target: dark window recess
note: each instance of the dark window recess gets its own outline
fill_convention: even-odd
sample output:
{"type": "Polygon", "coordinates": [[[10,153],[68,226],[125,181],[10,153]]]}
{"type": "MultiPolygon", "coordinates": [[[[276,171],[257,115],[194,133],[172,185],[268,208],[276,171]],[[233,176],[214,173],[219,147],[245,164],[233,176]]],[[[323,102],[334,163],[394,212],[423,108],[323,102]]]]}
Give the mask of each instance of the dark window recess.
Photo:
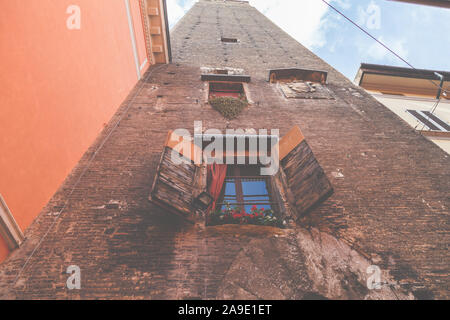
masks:
{"type": "Polygon", "coordinates": [[[429,128],[430,130],[437,131],[449,132],[450,130],[450,126],[442,120],[437,117],[437,116],[428,111],[407,110],[407,112],[414,116],[417,120],[429,128]]]}
{"type": "Polygon", "coordinates": [[[256,165],[247,165],[243,166],[237,165],[227,167],[227,174],[217,206],[217,209],[225,210],[227,203],[232,207],[238,207],[245,212],[251,212],[251,208],[256,205],[259,208],[270,210],[278,204],[271,199],[271,197],[269,177],[260,175],[260,167],[256,165]]]}
{"type": "Polygon", "coordinates": [[[209,96],[210,98],[215,97],[230,97],[239,98],[243,96],[241,95],[245,95],[244,89],[242,83],[230,83],[214,82],[210,82],[209,85],[209,96]]]}
{"type": "Polygon", "coordinates": [[[323,71],[313,70],[294,68],[289,68],[285,69],[274,69],[269,71],[269,80],[271,83],[282,82],[291,82],[295,80],[325,84],[327,80],[327,72],[323,71]]]}
{"type": "Polygon", "coordinates": [[[227,43],[237,43],[238,41],[238,39],[236,38],[225,37],[221,37],[221,41],[227,43]]]}

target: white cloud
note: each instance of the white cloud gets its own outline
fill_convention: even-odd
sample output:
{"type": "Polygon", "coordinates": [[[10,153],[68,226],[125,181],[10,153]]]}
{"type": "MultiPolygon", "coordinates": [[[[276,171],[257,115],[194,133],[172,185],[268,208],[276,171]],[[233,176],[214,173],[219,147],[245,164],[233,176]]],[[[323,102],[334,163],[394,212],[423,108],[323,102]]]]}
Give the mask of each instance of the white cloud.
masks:
{"type": "MultiPolygon", "coordinates": [[[[375,42],[374,42],[368,47],[362,43],[357,44],[359,51],[365,56],[377,61],[389,60],[393,62],[399,61],[396,57],[381,45],[375,42]]],[[[392,40],[390,39],[386,40],[381,36],[377,39],[386,45],[403,58],[407,59],[408,55],[408,51],[406,47],[406,43],[407,43],[406,39],[400,39],[392,40]]]]}
{"type": "Polygon", "coordinates": [[[197,0],[189,0],[185,1],[175,0],[167,0],[167,6],[169,25],[171,29],[183,16],[192,6],[196,1],[197,0]]]}
{"type": "MultiPolygon", "coordinates": [[[[304,45],[310,48],[324,46],[326,41],[323,25],[327,21],[323,19],[329,8],[322,1],[314,0],[250,0],[250,4],[255,7],[281,28],[304,45]]],[[[342,5],[346,5],[346,2],[341,1],[342,5]]]]}
{"type": "MultiPolygon", "coordinates": [[[[320,47],[326,45],[325,29],[324,27],[327,22],[324,17],[329,8],[322,1],[318,0],[249,0],[250,4],[256,8],[298,41],[309,48],[320,47]]],[[[173,27],[178,21],[196,1],[194,0],[167,0],[169,20],[170,27],[173,27]]],[[[337,3],[341,8],[348,9],[350,6],[348,0],[329,0],[337,3]]]]}

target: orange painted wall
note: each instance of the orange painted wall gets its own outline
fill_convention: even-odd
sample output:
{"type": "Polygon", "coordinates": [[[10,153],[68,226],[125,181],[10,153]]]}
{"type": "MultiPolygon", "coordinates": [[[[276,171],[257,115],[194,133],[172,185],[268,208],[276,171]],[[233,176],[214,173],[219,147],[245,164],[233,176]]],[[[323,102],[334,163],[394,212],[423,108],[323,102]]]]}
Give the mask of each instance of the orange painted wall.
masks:
{"type": "MultiPolygon", "coordinates": [[[[125,4],[124,0],[9,0],[0,2],[0,191],[20,227],[25,230],[52,196],[111,117],[137,81],[136,68],[132,48],[125,4]],[[68,5],[77,4],[81,9],[81,30],[69,30],[66,26],[68,5]]],[[[135,29],[140,26],[141,30],[135,34],[140,54],[145,46],[138,0],[131,0],[135,29]]],[[[5,255],[5,242],[0,238],[0,262],[5,255]]]]}

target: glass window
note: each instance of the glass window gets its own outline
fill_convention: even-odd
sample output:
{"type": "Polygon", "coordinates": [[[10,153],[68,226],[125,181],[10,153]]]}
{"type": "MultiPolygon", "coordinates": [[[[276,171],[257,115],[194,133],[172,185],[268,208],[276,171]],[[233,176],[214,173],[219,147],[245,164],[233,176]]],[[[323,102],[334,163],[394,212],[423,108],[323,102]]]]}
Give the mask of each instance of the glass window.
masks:
{"type": "Polygon", "coordinates": [[[222,195],[218,204],[223,211],[228,203],[232,207],[237,207],[246,212],[250,212],[252,207],[256,205],[259,208],[263,208],[267,210],[272,209],[273,202],[271,200],[267,178],[259,175],[259,168],[255,168],[258,166],[228,166],[227,175],[222,191],[222,195]]]}

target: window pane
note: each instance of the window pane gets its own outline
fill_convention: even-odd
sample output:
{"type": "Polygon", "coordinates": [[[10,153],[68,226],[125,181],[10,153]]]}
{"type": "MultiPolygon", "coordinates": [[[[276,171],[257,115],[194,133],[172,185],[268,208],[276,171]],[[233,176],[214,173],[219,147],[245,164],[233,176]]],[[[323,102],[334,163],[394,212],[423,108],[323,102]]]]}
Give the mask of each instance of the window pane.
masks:
{"type": "MultiPolygon", "coordinates": [[[[222,211],[226,208],[224,204],[228,203],[232,208],[237,207],[243,207],[247,213],[251,213],[252,207],[256,205],[258,209],[263,208],[267,210],[271,209],[270,198],[265,178],[249,177],[253,166],[247,166],[240,168],[240,175],[245,176],[239,179],[239,182],[242,187],[242,194],[238,195],[236,185],[236,179],[229,176],[234,176],[238,174],[233,167],[229,166],[227,173],[227,178],[224,184],[223,194],[224,196],[219,204],[222,211]]],[[[258,170],[258,167],[254,168],[258,170]]]]}
{"type": "Polygon", "coordinates": [[[253,195],[268,195],[268,192],[265,180],[258,180],[254,181],[242,181],[243,194],[244,196],[253,195]]]}
{"type": "Polygon", "coordinates": [[[269,194],[267,189],[266,180],[243,180],[242,183],[244,202],[246,203],[245,208],[246,212],[250,213],[253,205],[256,205],[258,208],[271,209],[270,202],[269,194]]]}
{"type": "Polygon", "coordinates": [[[235,184],[234,180],[230,180],[225,182],[225,195],[236,195],[236,191],[235,184]]]}

